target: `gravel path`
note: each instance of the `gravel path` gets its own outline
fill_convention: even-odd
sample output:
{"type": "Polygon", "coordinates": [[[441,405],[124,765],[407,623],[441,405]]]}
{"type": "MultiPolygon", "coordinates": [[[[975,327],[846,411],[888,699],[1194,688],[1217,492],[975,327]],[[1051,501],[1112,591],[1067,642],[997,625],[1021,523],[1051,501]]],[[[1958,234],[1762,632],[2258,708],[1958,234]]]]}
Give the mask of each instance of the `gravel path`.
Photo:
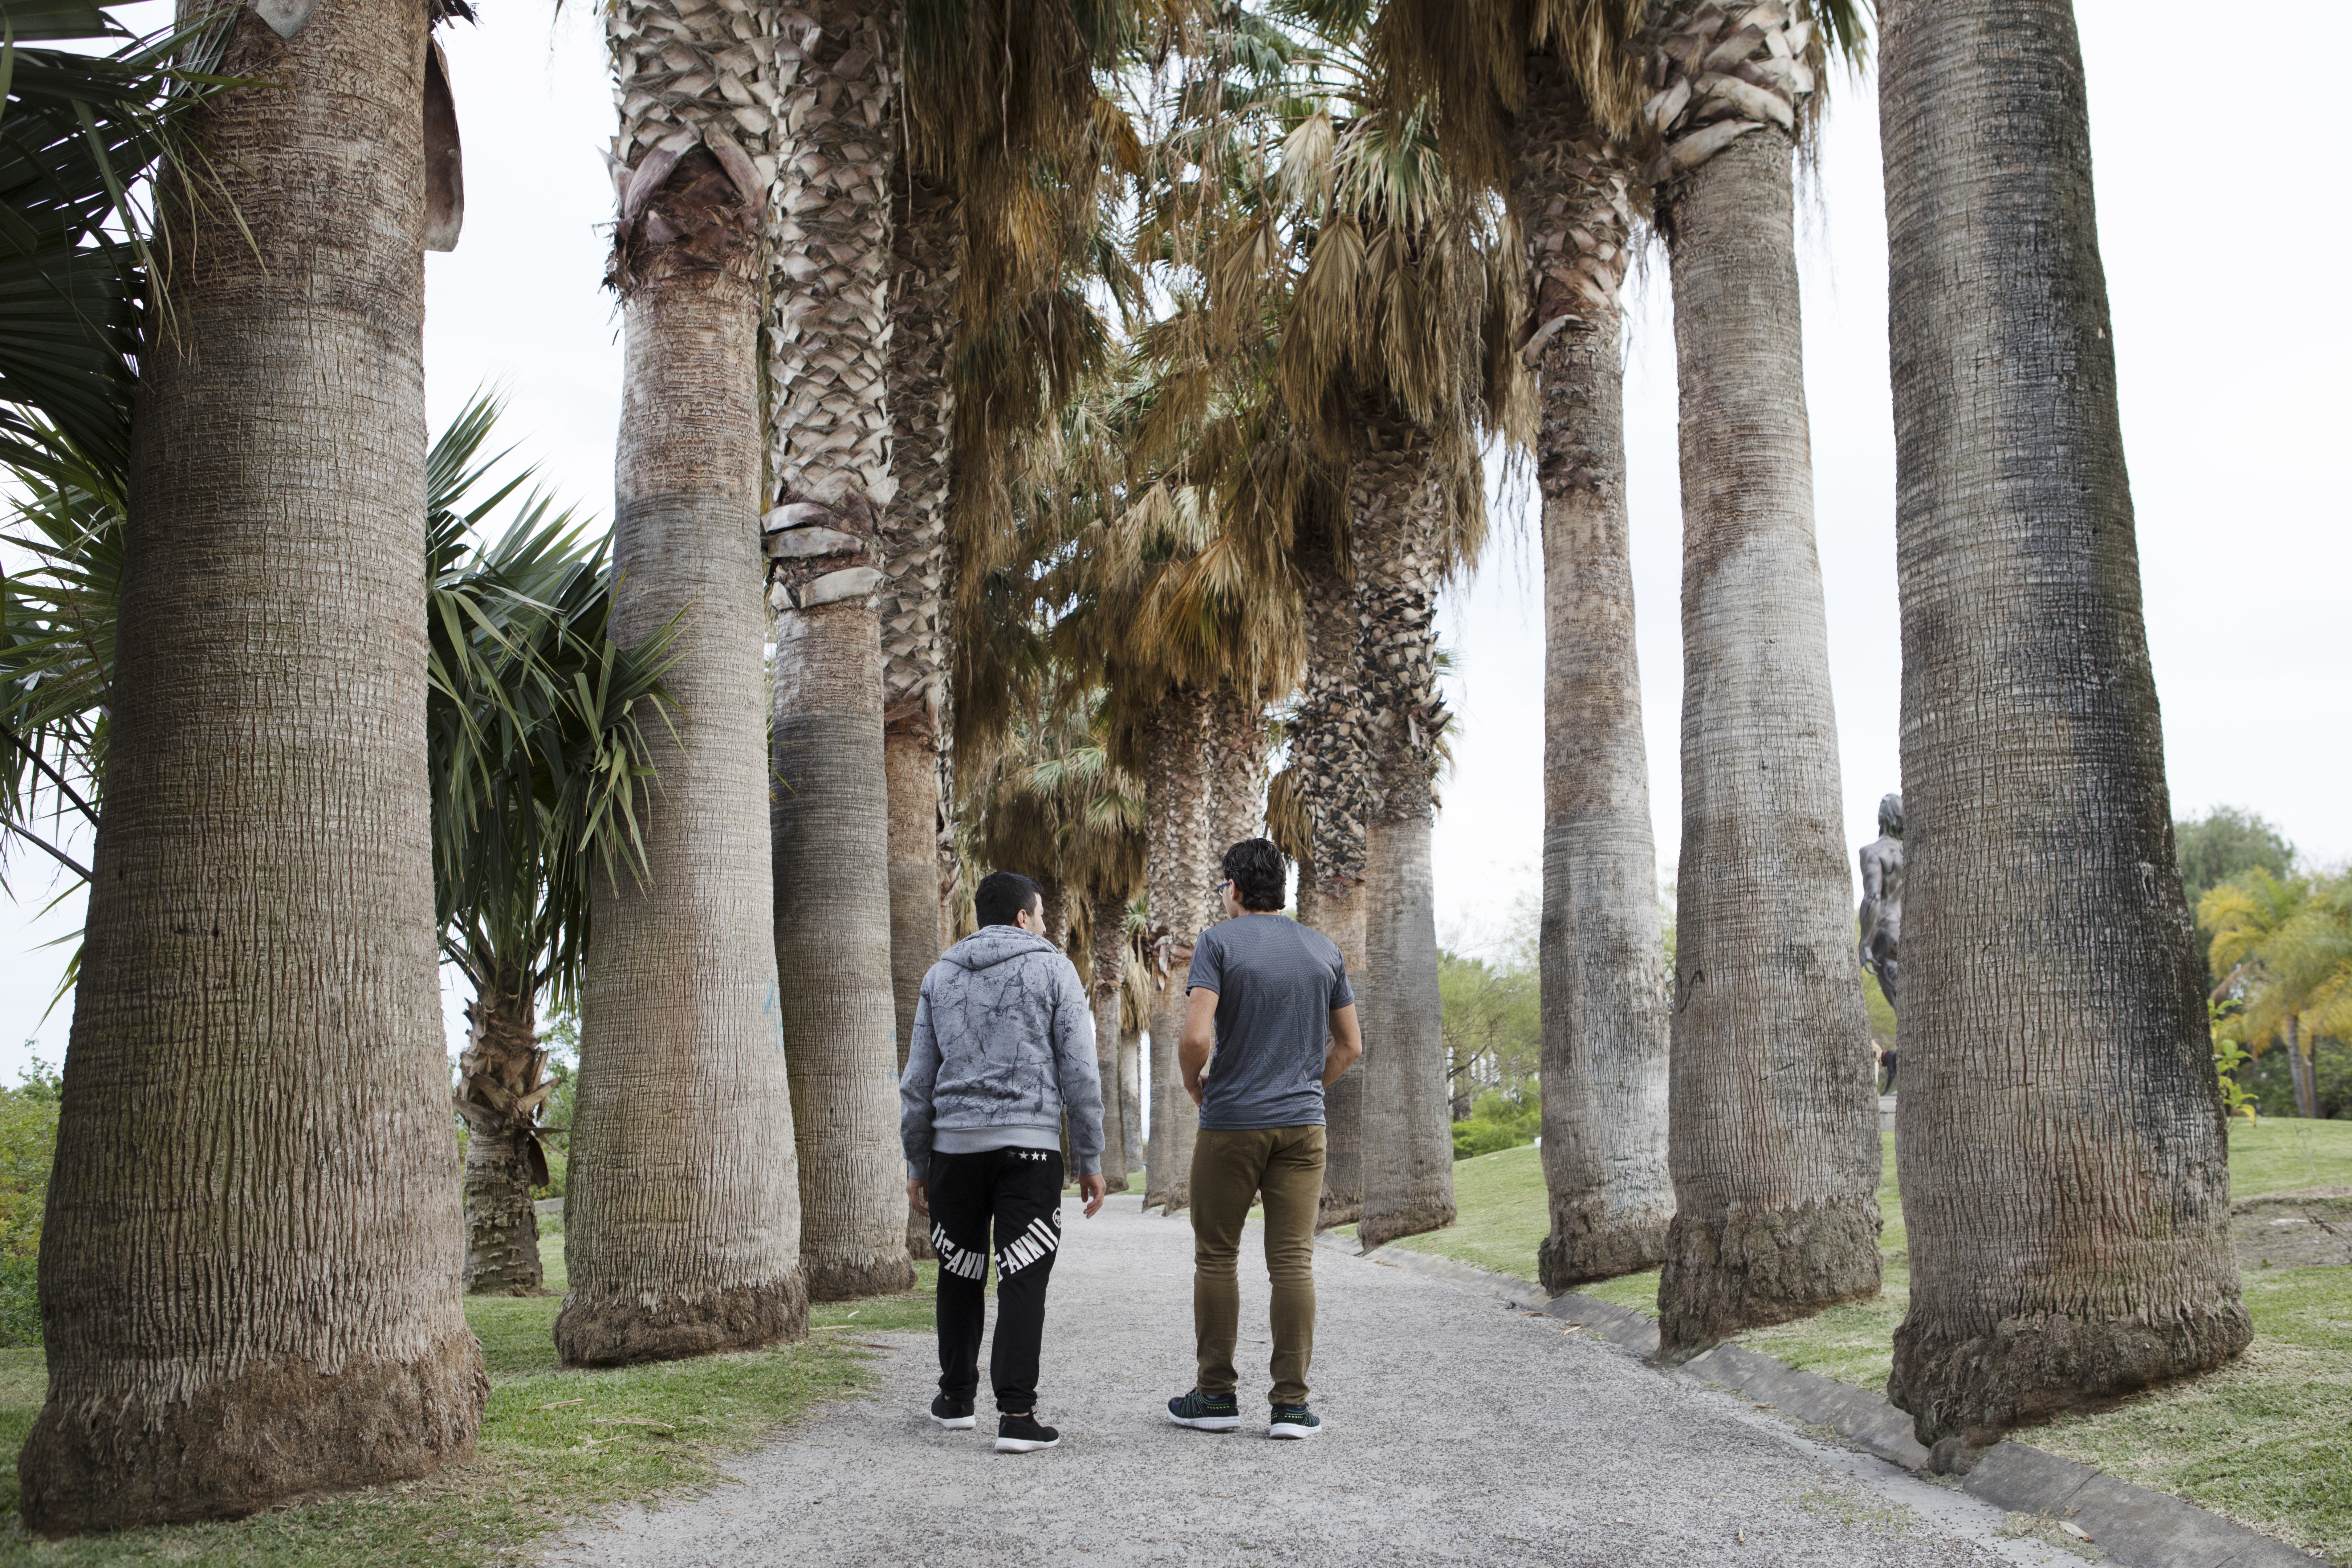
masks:
{"type": "MultiPolygon", "coordinates": [[[[825,1408],[730,1470],[742,1484],[649,1513],[634,1508],[575,1528],[549,1547],[548,1563],[744,1568],[756,1564],[1191,1565],[1544,1564],[1972,1565],[2079,1562],[2035,1542],[2000,1539],[2000,1513],[1846,1449],[1822,1447],[1719,1394],[1675,1383],[1612,1347],[1453,1285],[1327,1249],[1317,1250],[1319,1315],[1314,1400],[1326,1429],[1308,1442],[1266,1441],[1262,1425],[1223,1436],[1173,1427],[1163,1402],[1192,1384],[1190,1225],[1150,1215],[1128,1194],[1087,1222],[1067,1203],[1046,1331],[1041,1415],[1065,1434],[1055,1451],[998,1457],[986,1387],[976,1432],[943,1433],[924,1415],[938,1373],[929,1336],[885,1335],[876,1396],[825,1408]]],[[[1265,1284],[1244,1248],[1242,1405],[1263,1412],[1265,1284]]]]}

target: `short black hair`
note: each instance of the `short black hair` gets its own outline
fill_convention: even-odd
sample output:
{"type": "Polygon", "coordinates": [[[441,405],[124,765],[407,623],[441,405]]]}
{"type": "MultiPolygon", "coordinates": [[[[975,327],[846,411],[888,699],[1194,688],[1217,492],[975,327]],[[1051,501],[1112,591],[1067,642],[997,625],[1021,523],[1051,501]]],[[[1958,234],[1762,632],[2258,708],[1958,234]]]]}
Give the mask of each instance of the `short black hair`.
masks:
{"type": "Polygon", "coordinates": [[[1038,881],[1017,872],[1000,870],[989,874],[980,883],[974,894],[975,916],[979,926],[1013,925],[1018,913],[1037,910],[1044,892],[1038,881]]]}
{"type": "Polygon", "coordinates": [[[1244,840],[1230,847],[1223,855],[1222,868],[1224,876],[1233,880],[1236,896],[1245,910],[1255,912],[1279,911],[1285,905],[1287,862],[1280,848],[1270,839],[1261,837],[1244,840]]]}

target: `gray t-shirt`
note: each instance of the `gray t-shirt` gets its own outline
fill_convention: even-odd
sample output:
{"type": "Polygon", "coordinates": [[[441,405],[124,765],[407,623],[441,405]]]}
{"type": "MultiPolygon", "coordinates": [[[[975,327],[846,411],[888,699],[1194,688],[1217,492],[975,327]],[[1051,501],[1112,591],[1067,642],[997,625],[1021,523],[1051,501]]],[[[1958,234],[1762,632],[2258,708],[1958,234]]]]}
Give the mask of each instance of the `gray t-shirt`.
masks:
{"type": "Polygon", "coordinates": [[[1321,1079],[1329,1035],[1329,1014],[1354,1003],[1339,949],[1321,934],[1278,913],[1248,913],[1204,930],[1195,947],[1186,985],[1216,993],[1215,1033],[1217,1047],[1206,1084],[1199,1125],[1226,1131],[1323,1124],[1325,1118],[1321,1079]]]}

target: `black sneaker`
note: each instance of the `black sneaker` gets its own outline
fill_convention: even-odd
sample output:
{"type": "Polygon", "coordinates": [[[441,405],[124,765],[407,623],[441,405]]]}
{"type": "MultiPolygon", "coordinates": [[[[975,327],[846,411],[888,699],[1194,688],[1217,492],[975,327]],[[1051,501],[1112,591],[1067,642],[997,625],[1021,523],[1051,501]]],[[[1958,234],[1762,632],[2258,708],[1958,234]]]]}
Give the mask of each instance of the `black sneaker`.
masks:
{"type": "Polygon", "coordinates": [[[1271,1438],[1296,1439],[1312,1436],[1319,1431],[1319,1418],[1305,1405],[1275,1405],[1272,1408],[1268,1434],[1271,1438]]]}
{"type": "Polygon", "coordinates": [[[973,1402],[970,1400],[953,1400],[943,1394],[935,1397],[929,1408],[930,1418],[943,1427],[959,1430],[971,1430],[976,1425],[973,1402]]]}
{"type": "Polygon", "coordinates": [[[1023,1453],[1055,1447],[1059,1440],[1058,1431],[1037,1422],[1033,1412],[1017,1415],[1001,1415],[994,1451],[1001,1453],[1023,1453]]]}
{"type": "Polygon", "coordinates": [[[1196,1388],[1183,1395],[1170,1400],[1167,1406],[1171,1420],[1180,1426],[1213,1432],[1229,1432],[1237,1428],[1240,1423],[1237,1402],[1234,1395],[1211,1396],[1203,1394],[1196,1388]]]}

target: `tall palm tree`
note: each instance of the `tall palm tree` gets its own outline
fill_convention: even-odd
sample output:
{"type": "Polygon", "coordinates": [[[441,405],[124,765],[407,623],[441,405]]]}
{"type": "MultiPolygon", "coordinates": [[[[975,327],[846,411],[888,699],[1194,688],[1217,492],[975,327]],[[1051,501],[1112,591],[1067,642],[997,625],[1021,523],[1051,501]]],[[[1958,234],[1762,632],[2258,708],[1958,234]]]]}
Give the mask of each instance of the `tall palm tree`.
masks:
{"type": "Polygon", "coordinates": [[[1349,1152],[1361,1149],[1362,1234],[1376,1241],[1450,1220],[1451,1163],[1426,847],[1435,745],[1444,724],[1432,687],[1434,576],[1473,557],[1483,521],[1475,428],[1483,418],[1508,426],[1522,377],[1507,357],[1486,352],[1486,318],[1508,319],[1515,272],[1491,264],[1505,230],[1448,188],[1418,110],[1388,111],[1360,47],[1363,17],[1318,16],[1329,36],[1243,22],[1206,58],[1200,123],[1172,140],[1192,165],[1216,172],[1183,188],[1222,190],[1225,197],[1162,222],[1203,281],[1202,327],[1173,323],[1167,403],[1191,397],[1208,440],[1195,468],[1213,475],[1241,533],[1300,584],[1316,640],[1316,669],[1294,728],[1295,759],[1272,816],[1311,862],[1307,909],[1353,946],[1352,879],[1378,871],[1382,830],[1394,847],[1392,881],[1363,897],[1364,1133],[1351,1139],[1342,1091],[1338,1157],[1327,1168],[1326,1219],[1350,1210],[1349,1152]]]}
{"type": "Polygon", "coordinates": [[[596,868],[567,1193],[568,1296],[554,1330],[567,1364],[611,1364],[759,1346],[806,1331],[793,1107],[782,1058],[769,847],[755,812],[767,796],[759,560],[761,226],[774,153],[768,135],[780,109],[773,12],[680,7],[672,0],[625,0],[607,18],[623,112],[613,161],[620,201],[609,279],[621,295],[626,348],[616,476],[612,637],[628,646],[678,620],[666,686],[678,712],[648,736],[647,759],[661,777],[642,837],[646,875],[596,868]]]}
{"type": "Polygon", "coordinates": [[[1356,1234],[1364,1248],[1452,1224],[1456,1214],[1452,1193],[1451,1098],[1441,1022],[1431,847],[1438,741],[1448,718],[1435,685],[1435,599],[1448,560],[1438,487],[1451,474],[1421,431],[1395,420],[1367,422],[1366,435],[1396,442],[1358,454],[1349,487],[1359,567],[1360,669],[1367,700],[1376,803],[1366,830],[1365,968],[1374,984],[1359,1007],[1366,1039],[1379,1043],[1365,1065],[1360,1158],[1362,1195],[1356,1234]]]}
{"type": "Polygon", "coordinates": [[[1143,931],[1143,900],[1139,895],[1129,904],[1122,924],[1125,944],[1118,1037],[1118,1077],[1125,1173],[1130,1178],[1145,1171],[1144,1114],[1146,1091],[1143,1066],[1142,1038],[1149,1021],[1150,977],[1139,947],[1143,931]]]}
{"type": "Polygon", "coordinates": [[[1684,554],[1683,822],[1672,1038],[1670,1157],[1676,1199],[1659,1292],[1663,1355],[1680,1360],[1742,1328],[1785,1320],[1877,1291],[1880,1147],[1843,845],[1841,793],[1812,505],[1793,232],[1793,154],[1832,43],[1859,48],[1859,18],[1843,0],[1721,5],[1677,0],[1651,5],[1644,39],[1654,96],[1643,108],[1661,148],[1646,171],[1672,269],[1679,384],[1684,554]]]}
{"type": "Polygon", "coordinates": [[[893,497],[889,382],[892,176],[899,153],[900,7],[877,0],[822,0],[803,9],[809,26],[780,45],[788,73],[771,242],[769,470],[775,488],[765,520],[776,616],[772,720],[774,945],[783,975],[783,1046],[792,1080],[803,1200],[802,1252],[812,1298],[826,1300],[907,1289],[914,1282],[900,1186],[892,1067],[896,1060],[881,621],[881,516],[893,497]]]}
{"type": "Polygon", "coordinates": [[[423,295],[427,14],[422,5],[351,0],[273,28],[250,10],[229,16],[222,69],[271,82],[222,92],[194,118],[216,182],[202,197],[168,172],[155,199],[173,264],[166,316],[150,311],[131,425],[129,518],[107,771],[40,1268],[49,1394],[18,1458],[26,1523],[47,1534],[247,1513],[291,1494],[417,1476],[471,1450],[488,1387],[457,1291],[464,1244],[434,963],[425,727],[423,295]],[[300,1192],[301,1204],[254,1203],[252,1194],[300,1192]]]}
{"type": "Polygon", "coordinates": [[[1926,1442],[1959,1446],[2038,1415],[2219,1364],[2252,1338],[2227,1233],[2229,1174],[2200,962],[2177,868],[2156,690],[2147,655],[2106,296],[2095,222],[2084,78],[2070,0],[1918,5],[1884,5],[1882,114],[1890,258],[1890,332],[1897,445],[1906,828],[1905,1070],[1897,1128],[1913,1280],[1888,1389],[1926,1442]]]}
{"type": "Polygon", "coordinates": [[[1181,1079],[1176,1047],[1183,1028],[1190,954],[1199,932],[1222,916],[1211,889],[1210,694],[1195,687],[1169,688],[1141,722],[1140,754],[1146,790],[1148,941],[1154,987],[1150,1018],[1153,1112],[1147,1160],[1146,1207],[1158,1206],[1171,1215],[1189,1204],[1189,1176],[1199,1116],[1181,1079]]]}
{"type": "Polygon", "coordinates": [[[1140,8],[1130,4],[983,5],[958,2],[906,12],[903,148],[894,212],[890,393],[895,488],[881,521],[887,762],[890,796],[894,981],[902,1043],[924,968],[940,945],[919,908],[928,886],[936,923],[950,867],[940,863],[954,729],[952,692],[958,610],[976,607],[969,591],[1003,555],[1013,526],[1005,494],[1024,447],[1075,390],[1071,374],[1089,356],[1093,311],[1073,307],[1072,272],[1097,271],[1112,248],[1082,243],[1095,225],[1106,163],[1132,161],[1124,113],[1097,92],[1097,75],[1141,40],[1140,8]]]}
{"type": "Polygon", "coordinates": [[[1098,712],[1087,716],[1088,742],[1032,768],[1034,786],[1062,797],[1055,857],[1060,877],[1086,900],[1082,913],[1092,994],[1098,1071],[1106,1089],[1105,1145],[1102,1168],[1113,1191],[1126,1191],[1128,1166],[1124,1102],[1120,1099],[1123,1003],[1131,953],[1128,920],[1129,906],[1143,889],[1146,862],[1145,803],[1141,784],[1111,760],[1108,746],[1092,731],[1107,727],[1098,712]]]}
{"type": "Polygon", "coordinates": [[[896,1042],[902,1068],[922,979],[945,945],[940,857],[946,825],[944,750],[951,731],[948,644],[949,500],[951,492],[956,391],[952,365],[962,238],[961,202],[949,180],[919,172],[909,160],[901,163],[894,216],[889,395],[895,433],[891,462],[897,489],[882,511],[880,541],[887,577],[881,606],[891,967],[896,1042]]]}
{"type": "Polygon", "coordinates": [[[1538,945],[1544,980],[1543,1152],[1552,1224],[1538,1257],[1543,1284],[1555,1291],[1658,1265],[1675,1204],[1666,1157],[1669,1020],[1640,695],[1624,474],[1620,290],[1630,251],[1634,182],[1627,160],[1598,129],[1556,58],[1529,59],[1512,191],[1530,243],[1531,339],[1543,400],[1535,468],[1543,507],[1546,616],[1545,916],[1538,945]]]}
{"type": "MultiPolygon", "coordinates": [[[[1296,916],[1338,946],[1360,1008],[1370,1003],[1370,975],[1366,959],[1365,826],[1371,777],[1360,712],[1357,616],[1344,529],[1334,506],[1305,520],[1297,552],[1302,620],[1307,653],[1301,688],[1287,726],[1288,765],[1269,785],[1267,817],[1271,836],[1297,864],[1296,916]]],[[[1363,1069],[1353,1067],[1325,1089],[1326,1168],[1318,1228],[1353,1224],[1360,1217],[1363,1069]]]]}
{"type": "Polygon", "coordinates": [[[1223,845],[1215,835],[1249,824],[1263,808],[1254,781],[1263,777],[1264,730],[1255,692],[1283,689],[1294,677],[1301,651],[1286,598],[1196,486],[1160,480],[1144,485],[1118,514],[1084,532],[1076,557],[1085,604],[1064,621],[1059,640],[1074,665],[1104,670],[1113,759],[1143,781],[1147,965],[1150,972],[1151,1108],[1145,1203],[1171,1213],[1186,1205],[1198,1113],[1178,1074],[1175,1045],[1181,1033],[1190,952],[1201,930],[1223,918],[1214,886],[1223,845]]]}
{"type": "Polygon", "coordinates": [[[1433,101],[1440,146],[1457,178],[1505,191],[1528,247],[1527,314],[1513,342],[1538,374],[1541,416],[1533,446],[1542,510],[1546,607],[1545,912],[1538,949],[1544,974],[1543,1154],[1553,1224],[1538,1257],[1544,1283],[1555,1290],[1657,1264],[1674,1205],[1666,1159],[1668,1030],[1635,650],[1622,419],[1621,289],[1637,217],[1648,202],[1630,147],[1642,91],[1636,58],[1625,46],[1644,13],[1641,0],[1542,0],[1533,5],[1397,0],[1376,24],[1380,58],[1394,93],[1433,101]]]}
{"type": "Polygon", "coordinates": [[[631,650],[607,638],[611,593],[603,544],[584,545],[585,527],[534,493],[499,540],[473,548],[467,535],[530,477],[527,469],[466,510],[466,497],[497,461],[474,462],[499,412],[497,400],[478,395],[443,433],[428,456],[427,569],[431,685],[427,709],[436,912],[442,953],[473,985],[467,1045],[459,1056],[456,1108],[467,1124],[465,1289],[473,1294],[538,1294],[542,1276],[532,1189],[549,1184],[539,1115],[556,1087],[536,1034],[537,1003],[544,991],[561,1006],[576,1005],[587,944],[592,869],[619,860],[640,875],[638,791],[646,739],[638,721],[662,700],[656,683],[670,635],[667,629],[631,650]]]}

